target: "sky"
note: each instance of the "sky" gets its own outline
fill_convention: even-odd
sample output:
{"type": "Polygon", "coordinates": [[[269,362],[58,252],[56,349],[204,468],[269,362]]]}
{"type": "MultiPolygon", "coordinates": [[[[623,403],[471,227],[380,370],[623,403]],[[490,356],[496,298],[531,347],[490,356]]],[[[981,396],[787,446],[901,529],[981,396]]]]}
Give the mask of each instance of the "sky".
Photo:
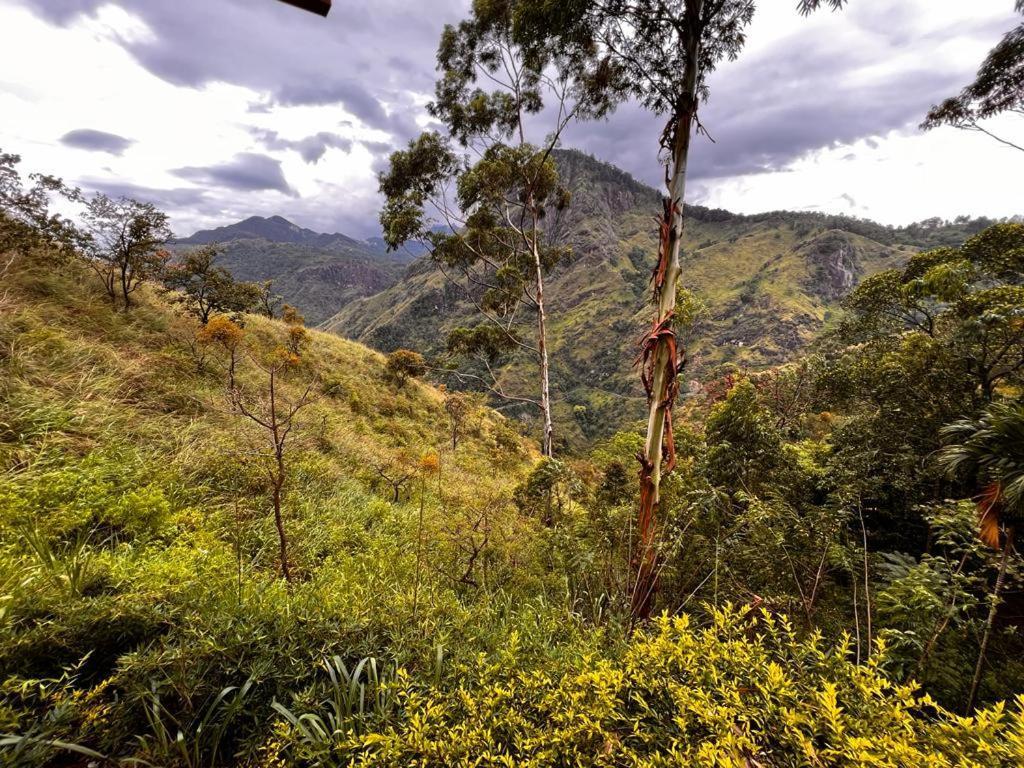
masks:
{"type": "MultiPolygon", "coordinates": [[[[0,149],[22,155],[24,170],[54,173],[86,189],[150,200],[169,212],[178,235],[256,215],[281,215],[311,229],[367,237],[378,233],[377,175],[390,153],[431,124],[425,108],[433,93],[435,51],[441,29],[464,16],[470,0],[336,0],[327,20],[272,0],[0,0],[0,149]]],[[[743,53],[710,76],[710,98],[700,117],[714,141],[698,137],[691,152],[689,201],[746,213],[783,209],[842,213],[900,225],[934,216],[981,215],[1000,217],[1024,213],[1024,155],[982,135],[944,128],[923,134],[917,127],[930,106],[968,84],[987,51],[1019,20],[1011,0],[854,0],[840,13],[823,11],[805,19],[795,13],[796,0],[761,0],[743,53]]],[[[571,125],[562,145],[582,149],[656,186],[663,175],[656,148],[663,120],[628,102],[607,120],[571,125]]],[[[993,120],[990,128],[1024,140],[1020,118],[1013,116],[993,120]]]]}

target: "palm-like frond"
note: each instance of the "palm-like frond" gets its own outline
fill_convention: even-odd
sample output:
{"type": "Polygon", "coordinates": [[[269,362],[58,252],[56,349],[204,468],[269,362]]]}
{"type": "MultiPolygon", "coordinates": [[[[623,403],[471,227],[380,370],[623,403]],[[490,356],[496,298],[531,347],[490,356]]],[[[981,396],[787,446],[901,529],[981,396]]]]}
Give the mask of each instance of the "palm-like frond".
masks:
{"type": "Polygon", "coordinates": [[[939,461],[949,475],[969,478],[984,490],[978,507],[983,526],[987,519],[990,526],[996,520],[1001,523],[1014,526],[1024,523],[1024,402],[994,403],[976,419],[963,419],[946,426],[942,431],[942,437],[947,444],[939,454],[939,461]]]}

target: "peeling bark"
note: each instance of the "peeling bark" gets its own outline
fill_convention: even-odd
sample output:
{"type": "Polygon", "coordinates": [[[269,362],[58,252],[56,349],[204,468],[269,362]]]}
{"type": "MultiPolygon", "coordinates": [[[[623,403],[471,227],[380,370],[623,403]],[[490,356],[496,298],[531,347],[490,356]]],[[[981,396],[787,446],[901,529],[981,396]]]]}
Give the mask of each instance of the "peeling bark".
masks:
{"type": "Polygon", "coordinates": [[[665,200],[663,215],[659,222],[660,237],[658,262],[654,272],[653,290],[656,313],[653,328],[644,338],[640,359],[641,377],[648,395],[649,411],[647,435],[644,450],[638,457],[640,464],[640,498],[637,520],[638,544],[634,560],[635,578],[631,596],[631,617],[634,622],[647,620],[652,612],[658,581],[657,533],[662,475],[672,471],[675,461],[675,450],[672,429],[672,409],[678,390],[677,375],[685,360],[685,355],[680,354],[672,326],[678,281],[681,272],[680,251],[688,155],[697,107],[701,0],[693,0],[687,29],[685,86],[667,133],[671,140],[671,176],[668,182],[669,197],[665,200]]]}

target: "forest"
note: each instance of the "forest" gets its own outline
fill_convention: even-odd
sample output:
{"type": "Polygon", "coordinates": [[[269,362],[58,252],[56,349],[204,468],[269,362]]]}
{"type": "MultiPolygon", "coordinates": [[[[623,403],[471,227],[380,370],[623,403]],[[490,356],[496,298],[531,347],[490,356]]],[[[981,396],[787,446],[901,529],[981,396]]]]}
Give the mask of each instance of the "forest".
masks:
{"type": "MultiPolygon", "coordinates": [[[[746,0],[478,0],[439,39],[432,127],[393,152],[379,174],[381,231],[388,250],[414,249],[415,258],[379,255],[391,282],[356,291],[337,317],[317,326],[279,295],[276,281],[229,269],[214,236],[177,240],[161,206],[25,171],[18,154],[0,152],[0,765],[190,768],[316,766],[736,766],[973,766],[1024,765],[1024,568],[1017,535],[1024,511],[1024,219],[938,219],[895,229],[848,216],[783,212],[741,216],[691,203],[686,176],[716,66],[741,56],[755,4],[746,0]],[[665,188],[656,195],[624,173],[562,145],[571,125],[600,122],[628,100],[641,104],[666,125],[650,155],[664,163],[665,188]],[[341,335],[370,306],[393,325],[374,325],[379,350],[341,335]],[[433,301],[436,284],[455,309],[427,333],[407,320],[433,301]],[[626,276],[595,313],[584,301],[601,268],[626,276]],[[604,367],[633,381],[565,395],[604,367]],[[759,330],[754,351],[742,348],[745,318],[762,328],[794,318],[783,335],[759,330]],[[701,264],[710,259],[734,281],[715,294],[701,264]],[[635,340],[628,351],[613,345],[611,330],[635,340]]],[[[1024,23],[998,40],[971,84],[921,117],[922,127],[984,131],[989,117],[1024,113],[1024,23]]],[[[803,0],[792,16],[845,12],[843,0],[803,0]]],[[[317,318],[329,317],[327,289],[315,293],[317,318]]],[[[345,239],[365,266],[374,250],[345,239]]]]}

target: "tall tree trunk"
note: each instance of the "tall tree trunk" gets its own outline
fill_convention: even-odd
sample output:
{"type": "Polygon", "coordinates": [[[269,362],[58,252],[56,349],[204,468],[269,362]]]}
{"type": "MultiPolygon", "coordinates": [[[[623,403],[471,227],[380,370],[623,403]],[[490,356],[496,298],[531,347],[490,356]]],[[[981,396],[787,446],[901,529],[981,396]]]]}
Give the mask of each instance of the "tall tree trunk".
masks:
{"type": "Polygon", "coordinates": [[[663,471],[670,472],[674,464],[674,443],[671,431],[671,411],[678,387],[677,376],[679,361],[677,346],[672,327],[678,278],[681,272],[680,254],[688,154],[697,104],[698,59],[701,33],[700,18],[703,0],[688,0],[687,51],[684,87],[674,119],[671,162],[672,169],[661,227],[658,264],[655,272],[654,287],[656,314],[653,328],[643,345],[644,386],[648,390],[649,412],[647,435],[643,454],[638,457],[641,463],[640,480],[641,485],[637,524],[636,576],[631,597],[631,616],[634,622],[646,620],[651,615],[657,584],[658,565],[655,539],[659,510],[663,452],[667,452],[669,459],[663,471]]]}
{"type": "Polygon", "coordinates": [[[541,389],[541,407],[543,414],[543,428],[542,451],[543,455],[549,458],[553,456],[553,424],[551,412],[548,353],[546,342],[546,313],[544,299],[544,285],[542,264],[535,230],[533,245],[533,252],[536,274],[536,285],[538,349],[540,365],[541,389]]]}
{"type": "Polygon", "coordinates": [[[122,265],[120,277],[121,289],[124,305],[124,311],[126,312],[131,308],[130,293],[130,277],[129,277],[127,265],[122,265]]]}
{"type": "MultiPolygon", "coordinates": [[[[958,597],[958,592],[954,589],[944,617],[936,622],[936,626],[924,647],[915,668],[914,677],[919,680],[924,672],[925,667],[941,636],[953,619],[958,597]]],[[[954,577],[959,575],[967,561],[969,553],[965,552],[954,573],[954,577]]],[[[940,498],[937,494],[934,498],[940,498]]]]}
{"type": "Polygon", "coordinates": [[[999,599],[1004,583],[1010,553],[1013,547],[1013,530],[1008,528],[1002,552],[998,573],[991,597],[991,603],[984,630],[978,657],[972,681],[966,708],[966,713],[970,715],[975,705],[984,667],[985,658],[995,619],[998,613],[999,599]]]}
{"type": "Polygon", "coordinates": [[[859,497],[857,503],[859,520],[862,534],[862,548],[865,608],[867,651],[867,656],[870,660],[873,653],[872,618],[872,610],[868,548],[868,542],[862,508],[862,503],[859,497]]]}

